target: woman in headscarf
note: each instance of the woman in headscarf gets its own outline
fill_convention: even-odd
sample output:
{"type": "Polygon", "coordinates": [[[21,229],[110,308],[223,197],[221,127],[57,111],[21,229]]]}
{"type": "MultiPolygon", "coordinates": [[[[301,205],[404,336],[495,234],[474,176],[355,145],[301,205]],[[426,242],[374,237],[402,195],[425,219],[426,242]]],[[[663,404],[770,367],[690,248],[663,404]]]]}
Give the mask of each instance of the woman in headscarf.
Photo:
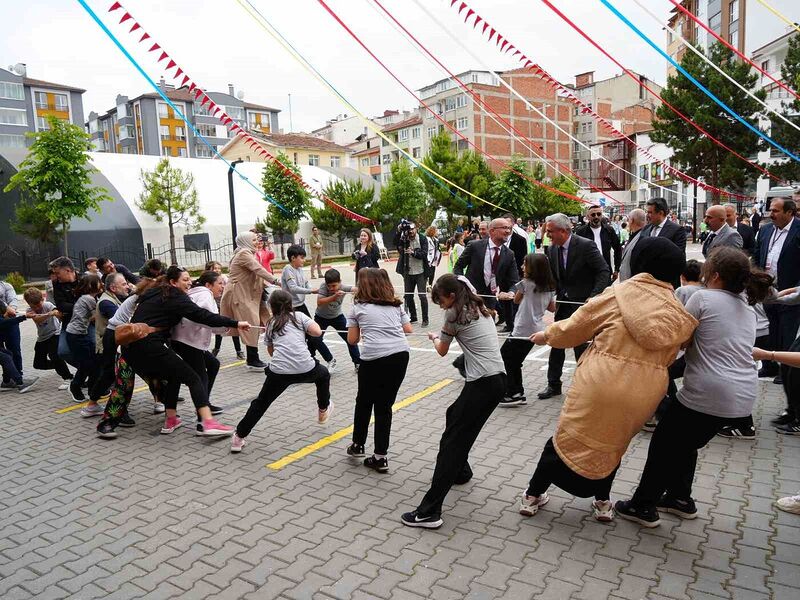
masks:
{"type": "MultiPolygon", "coordinates": [[[[257,233],[247,231],[239,233],[236,238],[237,249],[229,265],[229,277],[220,304],[220,314],[230,317],[238,321],[244,321],[254,324],[264,325],[269,318],[269,312],[266,304],[262,301],[265,284],[275,282],[275,277],[264,268],[255,257],[257,233]]],[[[258,350],[259,328],[246,331],[239,331],[239,336],[246,346],[247,368],[256,371],[262,371],[267,365],[260,360],[258,350]]]]}
{"type": "Polygon", "coordinates": [[[685,264],[685,256],[676,246],[664,238],[650,237],[641,240],[632,251],[632,278],[591,299],[568,319],[555,322],[544,331],[531,336],[531,341],[557,348],[569,348],[593,340],[579,362],[553,437],[547,441],[527,490],[523,494],[519,511],[526,516],[532,516],[549,500],[547,489],[552,484],[578,497],[594,497],[593,508],[595,519],[608,522],[613,519],[610,491],[617,470],[631,440],[650,416],[663,397],[668,385],[668,367],[674,360],[681,346],[690,339],[698,322],[675,297],[670,282],[677,279],[685,264]]]}

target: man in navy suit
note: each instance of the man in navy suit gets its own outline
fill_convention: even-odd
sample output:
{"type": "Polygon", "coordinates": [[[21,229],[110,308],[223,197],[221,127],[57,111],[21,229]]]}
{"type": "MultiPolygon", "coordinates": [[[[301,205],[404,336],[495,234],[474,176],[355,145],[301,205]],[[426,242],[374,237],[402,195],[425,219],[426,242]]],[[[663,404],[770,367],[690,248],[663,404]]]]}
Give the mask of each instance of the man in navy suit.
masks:
{"type": "MultiPolygon", "coordinates": [[[[640,234],[643,237],[663,237],[669,240],[681,249],[685,255],[687,239],[686,230],[668,218],[669,212],[668,204],[664,198],[654,197],[646,202],[646,209],[648,224],[640,234]]],[[[676,288],[680,286],[680,281],[679,279],[671,283],[676,288]]]]}
{"type": "MultiPolygon", "coordinates": [[[[754,258],[757,265],[775,277],[775,285],[778,291],[800,285],[800,219],[796,218],[796,202],[788,198],[773,198],[770,205],[769,214],[772,222],[763,226],[759,232],[754,251],[754,258]]],[[[770,324],[770,340],[774,351],[786,351],[795,339],[800,321],[800,306],[783,306],[766,304],[765,308],[770,324]]],[[[776,364],[766,360],[759,376],[770,376],[778,372],[776,364]]],[[[800,416],[786,413],[772,422],[780,426],[798,420],[800,416]]],[[[781,374],[777,374],[776,383],[782,383],[781,374]]]]}

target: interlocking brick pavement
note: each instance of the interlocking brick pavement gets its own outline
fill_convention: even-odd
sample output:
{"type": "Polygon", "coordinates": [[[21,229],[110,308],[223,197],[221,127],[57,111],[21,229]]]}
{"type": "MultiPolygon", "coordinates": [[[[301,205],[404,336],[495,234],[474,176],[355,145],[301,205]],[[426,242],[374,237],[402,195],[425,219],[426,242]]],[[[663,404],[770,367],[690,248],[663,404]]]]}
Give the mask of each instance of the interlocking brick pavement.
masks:
{"type": "MultiPolygon", "coordinates": [[[[456,381],[394,414],[389,474],[375,474],[343,454],[350,439],[343,438],[275,472],[266,465],[351,424],[356,379],[341,341],[330,334],[330,347],[340,363],[331,385],[336,411],[327,427],[318,427],[312,386],[293,386],[271,407],[239,456],[228,453],[228,441],[196,438],[190,425],[169,436],[158,435],[161,417],[153,415],[147,393],[136,393],[131,411],[138,424],[110,442],[94,437],[95,419],[82,419],[77,412],[55,413],[72,403],[52,372],[44,373],[38,386],[25,396],[10,392],[0,395],[0,457],[0,598],[199,598],[337,598],[344,599],[487,598],[748,599],[800,597],[800,518],[775,510],[774,499],[800,490],[800,438],[777,436],[767,422],[784,404],[780,387],[761,381],[755,415],[759,430],[755,443],[716,438],[700,454],[695,489],[700,516],[692,522],[665,515],[660,528],[646,531],[624,520],[602,525],[591,518],[589,501],[551,489],[551,502],[530,520],[516,513],[518,496],[527,483],[544,442],[552,434],[562,401],[558,398],[494,412],[472,453],[473,481],[455,488],[445,503],[444,526],[438,531],[409,530],[398,523],[400,512],[414,508],[429,484],[447,407],[462,387],[449,358],[438,358],[424,338],[413,337],[410,367],[400,393],[401,400],[447,377],[456,381]]],[[[234,425],[259,389],[264,377],[237,366],[221,370],[213,395],[215,403],[229,408],[221,420],[234,425]]],[[[612,490],[613,499],[629,496],[639,479],[650,435],[642,432],[633,440],[612,490]]],[[[546,350],[524,364],[525,385],[530,399],[545,384],[546,350]]],[[[25,365],[30,365],[35,326],[23,323],[25,365]]],[[[224,365],[236,362],[231,343],[225,340],[220,358],[224,365]]],[[[441,310],[431,304],[431,329],[441,324],[441,310]]],[[[179,407],[189,425],[192,411],[189,401],[179,407]]]]}

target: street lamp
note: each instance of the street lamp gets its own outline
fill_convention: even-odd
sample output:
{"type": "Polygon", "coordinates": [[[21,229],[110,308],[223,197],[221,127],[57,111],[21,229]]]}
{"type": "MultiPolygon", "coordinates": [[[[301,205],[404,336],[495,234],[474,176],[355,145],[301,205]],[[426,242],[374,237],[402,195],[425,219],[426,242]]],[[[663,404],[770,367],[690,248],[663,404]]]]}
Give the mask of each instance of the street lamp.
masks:
{"type": "Polygon", "coordinates": [[[232,243],[233,250],[236,251],[236,242],[237,232],[235,206],[233,184],[233,173],[236,165],[244,161],[240,158],[233,161],[229,166],[228,177],[229,197],[231,221],[232,243]]]}

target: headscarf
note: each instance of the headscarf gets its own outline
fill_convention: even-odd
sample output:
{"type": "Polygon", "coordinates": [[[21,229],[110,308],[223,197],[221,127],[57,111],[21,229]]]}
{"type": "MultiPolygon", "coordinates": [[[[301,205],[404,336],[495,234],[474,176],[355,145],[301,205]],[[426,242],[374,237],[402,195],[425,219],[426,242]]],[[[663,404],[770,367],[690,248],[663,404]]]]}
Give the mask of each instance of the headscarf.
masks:
{"type": "Polygon", "coordinates": [[[240,232],[236,237],[235,243],[236,241],[237,250],[248,250],[255,253],[256,249],[253,241],[253,237],[258,234],[248,231],[246,232],[240,232]]]}
{"type": "Polygon", "coordinates": [[[633,276],[642,273],[648,273],[658,280],[670,283],[677,281],[685,267],[686,261],[684,252],[670,241],[661,237],[645,237],[638,240],[631,253],[631,272],[633,276]]]}

